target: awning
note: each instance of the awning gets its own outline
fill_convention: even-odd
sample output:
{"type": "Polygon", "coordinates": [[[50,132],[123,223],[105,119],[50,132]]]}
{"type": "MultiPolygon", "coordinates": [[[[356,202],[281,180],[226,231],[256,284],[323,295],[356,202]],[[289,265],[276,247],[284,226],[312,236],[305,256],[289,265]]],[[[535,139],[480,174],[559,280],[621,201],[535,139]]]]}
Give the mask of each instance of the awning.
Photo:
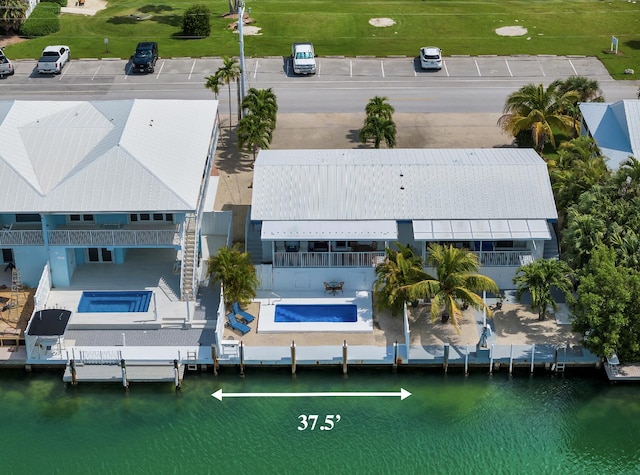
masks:
{"type": "Polygon", "coordinates": [[[533,239],[550,240],[551,238],[547,222],[543,220],[511,219],[513,220],[413,220],[414,239],[423,241],[466,240],[529,240],[533,239]]]}
{"type": "Polygon", "coordinates": [[[366,221],[266,221],[262,222],[261,239],[266,240],[392,240],[397,240],[397,224],[395,220],[368,220],[366,221]]]}

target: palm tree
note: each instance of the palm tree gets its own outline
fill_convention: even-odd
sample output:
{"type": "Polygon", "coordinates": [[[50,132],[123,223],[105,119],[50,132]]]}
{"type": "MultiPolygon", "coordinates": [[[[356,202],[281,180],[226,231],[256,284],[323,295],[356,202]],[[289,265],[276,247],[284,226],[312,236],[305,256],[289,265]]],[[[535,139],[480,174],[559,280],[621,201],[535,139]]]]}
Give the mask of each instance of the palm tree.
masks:
{"type": "Polygon", "coordinates": [[[272,88],[262,89],[250,88],[242,103],[242,108],[247,110],[251,114],[256,115],[270,123],[272,132],[275,129],[278,107],[276,95],[273,92],[272,88]]]}
{"type": "Polygon", "coordinates": [[[562,239],[566,253],[566,259],[571,263],[574,268],[581,268],[590,258],[592,250],[598,245],[603,243],[604,237],[607,230],[607,226],[603,220],[596,216],[587,214],[582,214],[575,208],[571,208],[568,213],[567,226],[563,234],[562,239]]]}
{"type": "Polygon", "coordinates": [[[488,277],[477,273],[480,265],[477,256],[468,250],[455,248],[451,245],[430,244],[427,263],[435,268],[437,278],[428,276],[423,280],[410,285],[406,287],[412,299],[431,297],[431,320],[435,321],[439,314],[444,322],[450,320],[459,334],[460,330],[461,305],[467,305],[479,310],[484,310],[490,315],[490,311],[477,292],[489,291],[497,294],[499,290],[495,282],[488,277]]]}
{"type": "Polygon", "coordinates": [[[615,175],[614,180],[619,190],[620,194],[631,198],[640,195],[640,162],[637,158],[630,156],[621,163],[615,175]]]}
{"type": "Polygon", "coordinates": [[[578,102],[605,102],[598,82],[599,81],[582,76],[571,76],[564,80],[560,80],[554,81],[558,94],[561,95],[570,91],[574,91],[578,93],[578,102]]]}
{"type": "Polygon", "coordinates": [[[392,120],[392,116],[395,111],[395,109],[387,102],[389,98],[380,96],[374,96],[368,103],[365,108],[365,113],[369,116],[377,116],[388,120],[392,120]]]}
{"type": "Polygon", "coordinates": [[[375,115],[371,115],[366,118],[363,127],[360,132],[359,136],[361,143],[366,143],[370,140],[372,140],[376,149],[380,148],[381,143],[384,141],[388,148],[394,148],[396,144],[397,129],[394,121],[375,115]]]}
{"type": "Polygon", "coordinates": [[[220,78],[218,74],[214,74],[205,78],[206,80],[205,87],[213,92],[217,101],[220,90],[221,84],[220,78]]]}
{"type": "Polygon", "coordinates": [[[228,86],[229,98],[230,126],[231,129],[232,118],[231,103],[231,90],[230,86],[231,82],[240,80],[242,72],[238,62],[232,58],[225,57],[223,60],[223,66],[217,70],[215,76],[217,76],[220,84],[222,85],[226,84],[228,86]]]}
{"type": "Polygon", "coordinates": [[[2,8],[0,11],[0,26],[4,33],[8,35],[11,31],[18,32],[25,19],[25,16],[28,5],[28,3],[22,0],[2,0],[2,8]]]}
{"type": "Polygon", "coordinates": [[[538,259],[524,266],[519,267],[513,280],[517,287],[516,297],[519,302],[525,290],[530,293],[532,302],[531,306],[538,314],[538,320],[543,321],[545,318],[547,308],[550,307],[557,312],[558,306],[552,295],[552,289],[556,288],[564,294],[569,295],[573,287],[571,278],[573,274],[571,270],[565,262],[555,259],[538,259]]]}
{"type": "Polygon", "coordinates": [[[254,162],[259,149],[268,149],[272,139],[272,131],[270,122],[255,114],[248,114],[238,122],[238,141],[240,148],[250,150],[253,156],[254,162]]]}
{"type": "Polygon", "coordinates": [[[386,258],[383,263],[377,265],[375,269],[376,277],[374,288],[378,309],[389,308],[393,316],[397,315],[402,309],[404,304],[411,299],[405,286],[431,277],[424,272],[422,256],[416,255],[412,247],[396,243],[397,250],[385,249],[386,258]]]}
{"type": "Polygon", "coordinates": [[[256,290],[259,283],[255,269],[247,252],[242,252],[240,247],[237,243],[233,248],[223,247],[219,249],[217,255],[210,257],[207,264],[207,274],[211,279],[211,285],[221,281],[224,292],[224,299],[225,303],[228,307],[235,302],[245,304],[251,301],[256,295],[256,290]]]}
{"type": "Polygon", "coordinates": [[[541,152],[548,141],[555,148],[556,146],[554,129],[569,132],[574,128],[574,120],[567,112],[568,107],[579,99],[578,92],[570,91],[560,95],[556,90],[558,86],[552,83],[545,91],[543,84],[536,85],[530,83],[508,96],[504,108],[504,114],[498,119],[498,125],[505,131],[515,136],[524,131],[531,131],[533,142],[537,150],[541,152]]]}

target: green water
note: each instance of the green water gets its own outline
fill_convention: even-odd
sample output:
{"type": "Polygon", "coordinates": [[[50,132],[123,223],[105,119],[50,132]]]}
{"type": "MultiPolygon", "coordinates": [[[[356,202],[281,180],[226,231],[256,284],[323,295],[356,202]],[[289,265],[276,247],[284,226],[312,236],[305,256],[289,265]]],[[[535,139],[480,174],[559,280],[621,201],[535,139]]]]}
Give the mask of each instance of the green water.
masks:
{"type": "Polygon", "coordinates": [[[2,424],[1,461],[3,474],[58,473],[62,474],[267,473],[391,473],[482,474],[487,473],[640,474],[640,386],[608,384],[598,377],[509,376],[505,374],[444,375],[423,373],[393,374],[389,371],[352,371],[347,379],[336,372],[301,370],[295,380],[285,372],[250,372],[243,380],[228,368],[226,374],[216,377],[211,374],[187,375],[182,392],[176,393],[170,384],[132,385],[128,393],[118,385],[83,384],[75,388],[65,387],[59,374],[0,372],[0,407],[2,424]],[[215,400],[210,394],[221,387],[224,392],[396,391],[402,387],[413,393],[408,399],[390,398],[251,398],[215,400]],[[333,430],[298,430],[300,414],[341,415],[333,430]]]}

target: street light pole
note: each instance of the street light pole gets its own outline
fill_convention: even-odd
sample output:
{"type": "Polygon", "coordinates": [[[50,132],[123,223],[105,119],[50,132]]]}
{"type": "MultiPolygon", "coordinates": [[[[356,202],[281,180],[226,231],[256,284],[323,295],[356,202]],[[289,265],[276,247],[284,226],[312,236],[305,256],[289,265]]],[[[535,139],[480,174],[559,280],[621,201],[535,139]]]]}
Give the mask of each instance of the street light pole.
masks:
{"type": "Polygon", "coordinates": [[[240,102],[242,102],[245,96],[245,66],[244,49],[243,26],[243,19],[245,7],[245,4],[243,0],[240,0],[238,4],[238,27],[240,46],[240,67],[241,71],[240,86],[240,102]]]}

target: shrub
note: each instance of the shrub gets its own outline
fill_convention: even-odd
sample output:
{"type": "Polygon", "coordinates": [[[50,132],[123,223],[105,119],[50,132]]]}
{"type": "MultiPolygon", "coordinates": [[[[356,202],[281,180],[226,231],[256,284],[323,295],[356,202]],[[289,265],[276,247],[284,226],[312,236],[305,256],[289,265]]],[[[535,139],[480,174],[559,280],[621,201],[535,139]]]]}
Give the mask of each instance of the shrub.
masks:
{"type": "Polygon", "coordinates": [[[40,0],[40,3],[53,3],[57,4],[61,7],[66,7],[67,5],[67,0],[40,0]]]}
{"type": "Polygon", "coordinates": [[[183,16],[182,26],[183,34],[186,36],[203,37],[208,37],[211,31],[210,18],[211,13],[209,7],[205,5],[200,4],[198,5],[193,5],[186,10],[183,16]]]}
{"type": "Polygon", "coordinates": [[[29,18],[24,22],[20,28],[19,32],[20,36],[31,37],[46,36],[58,32],[60,29],[60,21],[58,14],[60,11],[60,6],[56,3],[40,3],[35,8],[29,18]]]}

